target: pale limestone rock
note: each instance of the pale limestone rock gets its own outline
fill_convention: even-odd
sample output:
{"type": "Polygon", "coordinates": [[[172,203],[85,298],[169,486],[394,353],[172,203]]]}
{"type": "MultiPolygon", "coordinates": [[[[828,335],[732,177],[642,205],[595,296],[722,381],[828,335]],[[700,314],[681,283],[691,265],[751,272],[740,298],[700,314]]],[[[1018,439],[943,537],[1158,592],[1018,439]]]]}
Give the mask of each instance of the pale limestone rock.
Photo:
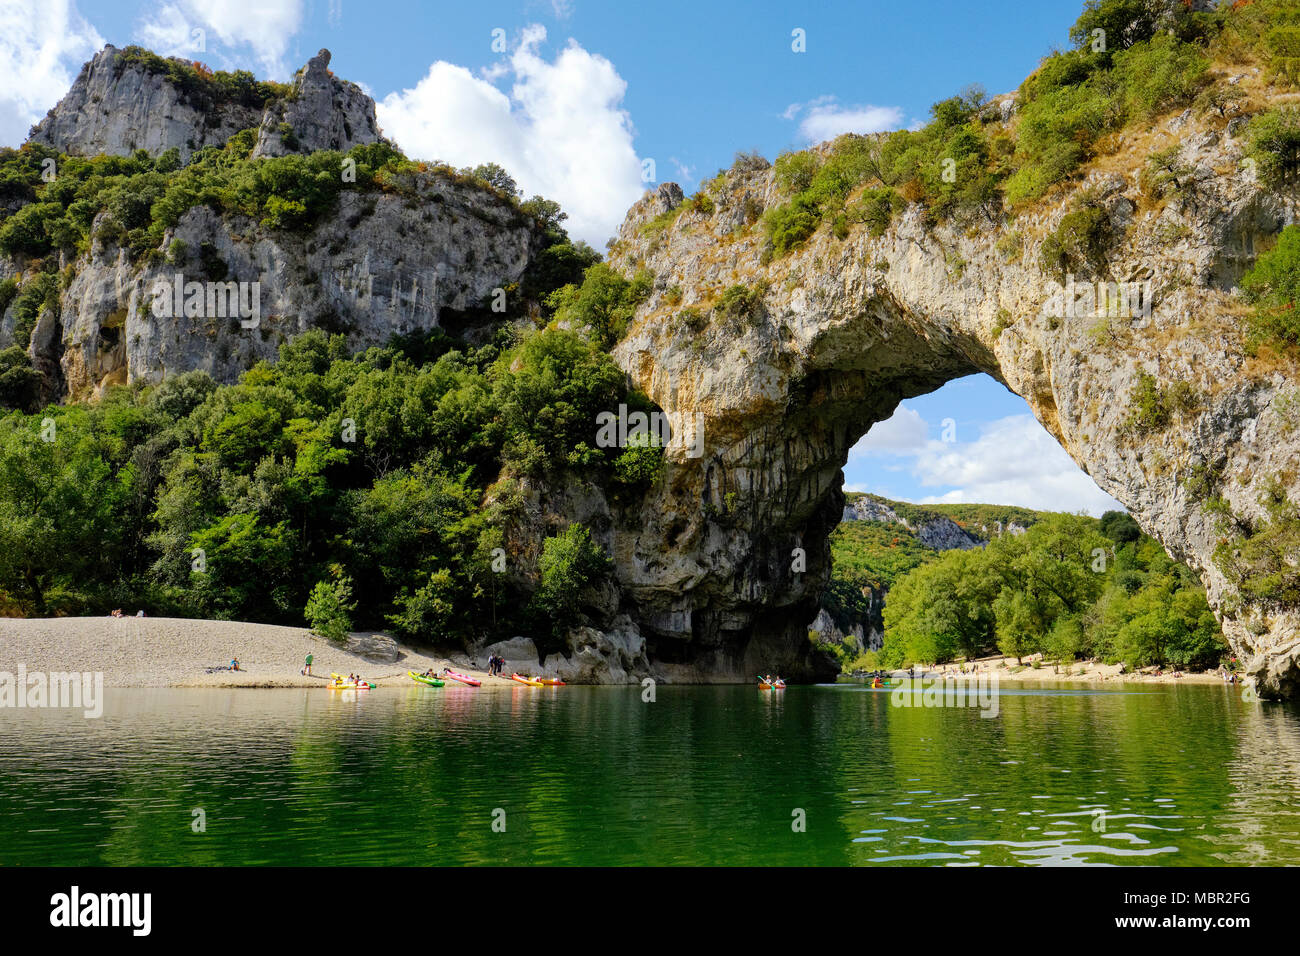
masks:
{"type": "Polygon", "coordinates": [[[283,155],[294,152],[308,153],[328,149],[346,152],[355,145],[377,142],[380,138],[375,118],[375,103],[356,84],[336,78],[328,70],[331,54],[323,49],[296,74],[290,98],[269,103],[261,119],[253,157],[283,155]],[[292,143],[286,142],[286,136],[280,130],[286,124],[291,131],[292,143]]]}
{"type": "MultiPolygon", "coordinates": [[[[1182,159],[1196,170],[1195,187],[1156,216],[1142,203],[1136,180],[1146,155],[1134,155],[1008,224],[996,219],[927,227],[918,207],[909,208],[878,238],[859,228],[840,241],[825,224],[799,251],[767,261],[761,227],[737,231],[731,218],[689,210],[658,235],[640,228],[662,208],[662,189],[633,206],[613,248],[612,263],[626,275],[645,267],[656,275],[655,292],[614,354],[635,382],[670,414],[700,416],[705,424],[705,455],[695,460],[670,447],[667,472],[642,509],[643,523],[622,547],[641,560],[618,562],[619,581],[658,657],[667,643],[691,648],[692,665],[745,675],[748,660],[791,674],[821,673],[808,654],[806,634],[829,570],[828,534],[844,514],[841,469],[854,442],[905,400],[967,373],[986,372],[1026,399],[1037,418],[1102,488],[1126,504],[1142,527],[1198,572],[1236,653],[1277,661],[1257,668],[1263,695],[1281,695],[1296,685],[1292,642],[1300,622],[1296,608],[1240,608],[1234,588],[1211,559],[1219,537],[1213,519],[1185,484],[1199,462],[1221,470],[1216,489],[1239,516],[1260,517],[1259,494],[1272,475],[1285,477],[1292,500],[1300,499],[1300,435],[1278,410],[1297,387],[1282,370],[1251,362],[1244,353],[1239,300],[1230,294],[1265,239],[1296,218],[1295,194],[1268,190],[1241,169],[1242,142],[1208,117],[1191,116],[1181,124],[1182,159]],[[1038,266],[1041,244],[1085,189],[1107,213],[1114,239],[1092,272],[1115,281],[1149,281],[1154,310],[1148,318],[1096,316],[1076,286],[1080,307],[1067,310],[1065,288],[1038,266]],[[1197,391],[1197,405],[1159,433],[1140,435],[1126,428],[1130,396],[1144,371],[1164,388],[1185,381],[1197,391]],[[684,305],[707,310],[727,286],[767,284],[761,311],[749,323],[714,319],[697,337],[673,318],[684,305]],[[683,304],[670,307],[662,294],[675,285],[683,304]]],[[[783,201],[770,170],[737,168],[712,190],[718,210],[746,194],[770,208],[783,201]]]]}
{"type": "Polygon", "coordinates": [[[31,140],[74,155],[91,156],[99,154],[128,155],[140,148],[155,156],[175,147],[184,162],[197,150],[209,145],[222,146],[235,132],[258,125],[262,109],[234,103],[212,105],[193,101],[163,75],[126,61],[118,48],[108,45],[85,64],[70,90],[34,129],[31,140]]]}

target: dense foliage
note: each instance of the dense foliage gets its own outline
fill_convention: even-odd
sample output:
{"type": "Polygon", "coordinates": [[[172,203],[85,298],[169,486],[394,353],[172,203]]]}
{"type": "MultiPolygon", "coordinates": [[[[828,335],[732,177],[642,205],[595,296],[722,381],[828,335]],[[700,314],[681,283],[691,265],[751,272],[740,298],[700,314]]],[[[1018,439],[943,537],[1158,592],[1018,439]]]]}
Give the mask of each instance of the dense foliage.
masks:
{"type": "Polygon", "coordinates": [[[1041,652],[1048,658],[1066,662],[1087,656],[1137,667],[1156,664],[1184,667],[1213,666],[1228,650],[1199,582],[1189,568],[1172,560],[1158,543],[1142,534],[1126,516],[1110,512],[1101,520],[1062,514],[1044,515],[1023,534],[995,538],[983,549],[946,552],[898,579],[890,590],[884,612],[886,631],[880,661],[888,666],[943,661],[999,651],[1017,658],[1041,652]]]}
{"type": "Polygon", "coordinates": [[[541,569],[494,561],[522,507],[520,479],[560,479],[570,467],[592,480],[612,479],[623,455],[645,456],[646,450],[593,448],[596,414],[627,402],[645,408],[609,356],[576,333],[550,328],[471,349],[443,339],[423,348],[437,356],[417,365],[403,347],[374,348],[349,359],[342,337],[311,331],[282,347],[278,364],[258,364],[232,386],[217,387],[202,373],[187,373],[150,388],[116,387],[97,404],[47,408],[37,415],[12,412],[0,420],[0,602],[10,614],[101,613],[114,607],[144,606],[154,613],[301,624],[306,607],[313,626],[332,636],[348,625],[386,627],[415,638],[470,637],[534,625],[552,613],[575,611],[581,590],[604,572],[583,529],[562,533],[557,544],[545,544],[541,569]]]}

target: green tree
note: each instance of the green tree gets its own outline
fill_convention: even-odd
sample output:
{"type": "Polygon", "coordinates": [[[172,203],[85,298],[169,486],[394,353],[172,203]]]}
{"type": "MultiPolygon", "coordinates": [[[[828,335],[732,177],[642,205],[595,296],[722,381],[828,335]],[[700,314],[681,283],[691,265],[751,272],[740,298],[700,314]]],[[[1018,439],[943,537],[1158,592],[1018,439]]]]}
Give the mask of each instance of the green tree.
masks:
{"type": "Polygon", "coordinates": [[[317,582],[310,595],[304,612],[307,621],[313,632],[337,643],[346,639],[352,628],[351,614],[356,608],[356,604],[352,599],[352,583],[339,564],[331,565],[329,579],[317,582]]]}
{"type": "Polygon", "coordinates": [[[611,564],[604,552],[591,538],[590,531],[581,524],[570,524],[561,534],[545,539],[539,563],[541,582],[533,597],[534,606],[541,612],[550,616],[555,627],[562,627],[581,613],[585,593],[600,583],[609,572],[611,564]]]}

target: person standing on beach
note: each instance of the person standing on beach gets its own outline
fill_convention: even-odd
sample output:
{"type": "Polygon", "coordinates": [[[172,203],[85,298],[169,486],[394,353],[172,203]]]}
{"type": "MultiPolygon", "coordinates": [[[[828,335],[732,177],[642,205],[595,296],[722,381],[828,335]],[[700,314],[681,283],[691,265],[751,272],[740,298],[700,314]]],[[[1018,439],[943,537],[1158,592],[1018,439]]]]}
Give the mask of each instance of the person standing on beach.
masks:
{"type": "Polygon", "coordinates": [[[306,656],[305,661],[304,675],[311,676],[311,670],[314,659],[313,655],[309,652],[306,656]]]}

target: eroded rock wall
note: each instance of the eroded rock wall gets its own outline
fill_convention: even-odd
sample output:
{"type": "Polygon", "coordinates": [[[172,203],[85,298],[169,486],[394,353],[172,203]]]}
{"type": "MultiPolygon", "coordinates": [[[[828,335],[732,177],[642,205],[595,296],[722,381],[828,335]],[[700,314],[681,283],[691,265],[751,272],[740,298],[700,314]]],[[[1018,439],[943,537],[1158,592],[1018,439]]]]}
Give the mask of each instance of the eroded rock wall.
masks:
{"type": "Polygon", "coordinates": [[[617,239],[612,262],[627,274],[646,267],[656,275],[654,293],[615,355],[634,381],[668,412],[704,422],[704,456],[690,459],[681,445],[669,448],[670,465],[619,568],[620,583],[639,605],[654,648],[713,646],[731,661],[763,657],[771,667],[815,677],[823,668],[808,656],[806,632],[827,573],[827,534],[843,513],[842,468],[852,443],[904,400],[966,373],[986,372],[1024,398],[1037,418],[1101,487],[1124,503],[1143,527],[1200,574],[1233,649],[1251,661],[1264,693],[1285,693],[1294,683],[1294,666],[1277,663],[1298,633],[1295,608],[1243,605],[1212,557],[1219,535],[1194,476],[1215,475],[1214,487],[1238,516],[1261,516],[1260,494],[1268,481],[1281,477],[1294,500],[1300,493],[1300,437],[1284,411],[1297,383],[1294,368],[1250,358],[1243,347],[1243,306],[1231,292],[1264,239],[1296,219],[1296,195],[1267,189],[1243,163],[1242,123],[1193,118],[1189,112],[1138,138],[1079,186],[1006,223],[1001,217],[932,226],[914,205],[877,238],[860,226],[839,240],[825,224],[803,247],[783,257],[768,256],[758,214],[784,201],[771,170],[749,162],[730,171],[710,189],[714,210],[685,209],[664,229],[649,224],[680,201],[680,190],[665,186],[633,207],[617,239]],[[1041,244],[1087,190],[1086,201],[1103,209],[1113,237],[1097,270],[1065,281],[1040,267],[1041,244]],[[1196,400],[1164,426],[1146,434],[1130,425],[1130,398],[1145,373],[1162,389],[1188,382],[1196,400]],[[1142,196],[1137,177],[1151,150],[1176,142],[1193,173],[1184,197],[1154,204],[1142,196]],[[1109,316],[1085,292],[1095,280],[1140,282],[1150,295],[1151,315],[1109,316]],[[724,290],[737,284],[761,291],[761,306],[748,319],[725,318],[715,308],[724,290]],[[698,333],[679,317],[688,307],[712,317],[698,333]]]}

